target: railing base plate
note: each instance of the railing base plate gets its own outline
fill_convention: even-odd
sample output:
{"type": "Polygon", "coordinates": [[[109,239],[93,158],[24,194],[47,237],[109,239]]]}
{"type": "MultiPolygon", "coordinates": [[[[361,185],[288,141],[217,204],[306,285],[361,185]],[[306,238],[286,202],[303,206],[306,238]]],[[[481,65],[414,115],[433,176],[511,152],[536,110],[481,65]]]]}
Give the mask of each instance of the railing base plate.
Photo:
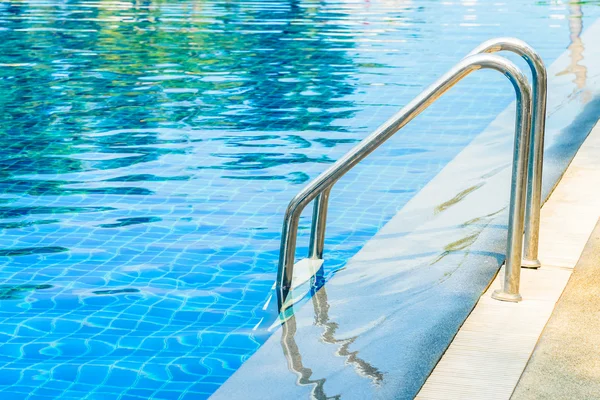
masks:
{"type": "Polygon", "coordinates": [[[539,260],[535,259],[533,260],[523,259],[521,264],[522,268],[535,269],[537,269],[541,267],[541,264],[539,260]]]}
{"type": "Polygon", "coordinates": [[[522,300],[522,298],[520,294],[512,294],[504,292],[501,290],[495,290],[492,294],[492,298],[497,300],[509,302],[518,302],[522,300]]]}

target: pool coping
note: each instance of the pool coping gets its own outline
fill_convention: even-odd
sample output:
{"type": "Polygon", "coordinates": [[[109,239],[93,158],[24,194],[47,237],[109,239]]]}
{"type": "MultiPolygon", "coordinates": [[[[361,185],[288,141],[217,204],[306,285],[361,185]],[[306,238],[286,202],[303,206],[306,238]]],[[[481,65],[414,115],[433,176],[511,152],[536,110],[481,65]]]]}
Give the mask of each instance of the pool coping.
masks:
{"type": "MultiPolygon", "coordinates": [[[[492,290],[500,288],[505,273],[503,268],[486,293],[482,296],[416,397],[417,400],[458,400],[467,398],[473,400],[509,400],[543,330],[577,263],[600,216],[600,187],[589,183],[600,181],[600,161],[597,156],[600,145],[600,124],[597,124],[582,145],[558,185],[541,211],[540,246],[539,258],[542,265],[538,270],[523,269],[521,276],[521,293],[524,299],[519,304],[494,301],[491,297],[492,290]]],[[[548,390],[552,378],[540,379],[541,375],[554,365],[557,371],[565,371],[564,364],[556,363],[556,357],[566,345],[558,349],[547,351],[545,363],[538,363],[538,376],[529,379],[529,392],[547,393],[538,398],[559,398],[548,390]]],[[[563,324],[562,334],[555,338],[571,343],[571,334],[584,334],[585,330],[567,332],[569,324],[563,324]]],[[[586,398],[572,394],[561,398],[586,398]]],[[[554,384],[555,391],[559,393],[561,384],[554,384]]],[[[581,301],[570,304],[581,309],[581,301]]],[[[591,347],[585,355],[591,357],[592,351],[591,347]]],[[[580,347],[586,340],[578,340],[580,347]]]]}
{"type": "MultiPolygon", "coordinates": [[[[514,104],[511,104],[404,207],[314,296],[310,303],[297,309],[293,318],[271,336],[211,398],[216,399],[249,398],[322,398],[339,395],[344,398],[409,399],[416,395],[482,294],[496,275],[503,260],[506,243],[506,223],[513,136],[514,104]]],[[[549,93],[543,195],[546,200],[600,115],[600,43],[594,43],[594,38],[600,37],[600,20],[596,20],[580,37],[588,50],[578,65],[587,69],[585,85],[570,71],[572,50],[564,52],[549,68],[549,93]]]]}

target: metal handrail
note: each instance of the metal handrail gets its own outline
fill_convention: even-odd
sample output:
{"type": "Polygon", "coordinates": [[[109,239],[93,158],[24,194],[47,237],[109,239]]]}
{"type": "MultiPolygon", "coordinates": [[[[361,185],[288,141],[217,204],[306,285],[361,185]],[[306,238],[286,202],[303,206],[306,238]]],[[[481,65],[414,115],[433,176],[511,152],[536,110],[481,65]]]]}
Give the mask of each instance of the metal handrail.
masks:
{"type": "Polygon", "coordinates": [[[461,80],[475,70],[484,69],[492,69],[503,73],[510,81],[515,89],[517,109],[516,115],[512,178],[510,199],[506,271],[511,271],[510,277],[505,283],[503,300],[518,301],[522,298],[518,294],[522,248],[522,234],[524,227],[525,190],[530,149],[530,131],[532,111],[532,93],[526,77],[517,66],[502,57],[489,54],[478,54],[467,57],[461,61],[376,130],[310,183],[290,201],[285,214],[283,223],[277,281],[276,285],[279,309],[283,311],[292,283],[298,226],[301,213],[308,203],[315,199],[309,251],[309,259],[322,259],[328,199],[331,188],[342,176],[461,80]],[[514,264],[520,267],[513,268],[514,264]]]}
{"type": "Polygon", "coordinates": [[[531,150],[529,160],[526,210],[525,223],[524,253],[522,262],[522,266],[526,268],[539,268],[541,264],[538,258],[542,181],[542,175],[547,97],[547,74],[545,66],[541,58],[534,49],[525,42],[515,38],[497,38],[486,41],[474,49],[468,56],[476,54],[491,53],[502,51],[508,51],[518,54],[528,63],[532,73],[532,84],[533,102],[530,146],[531,150]]]}
{"type": "MultiPolygon", "coordinates": [[[[492,53],[502,51],[509,51],[517,54],[526,60],[531,70],[532,76],[532,90],[533,98],[529,162],[528,169],[525,217],[524,249],[521,263],[522,267],[536,269],[542,267],[538,257],[540,221],[543,162],[547,93],[547,74],[545,66],[539,54],[524,41],[514,38],[497,38],[486,41],[474,49],[467,57],[475,54],[492,53]]],[[[494,291],[492,297],[499,300],[515,301],[506,288],[511,285],[508,281],[512,279],[514,272],[509,269],[507,264],[505,271],[505,279],[503,289],[494,291]]]]}

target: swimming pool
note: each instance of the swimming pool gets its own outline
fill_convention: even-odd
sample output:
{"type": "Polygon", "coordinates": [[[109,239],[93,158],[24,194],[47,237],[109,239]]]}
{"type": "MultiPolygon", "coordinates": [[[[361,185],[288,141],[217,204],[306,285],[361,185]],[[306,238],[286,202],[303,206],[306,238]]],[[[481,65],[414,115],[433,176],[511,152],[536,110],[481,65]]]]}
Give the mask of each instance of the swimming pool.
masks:
{"type": "MultiPolygon", "coordinates": [[[[555,2],[420,2],[398,1],[354,2],[162,2],[10,1],[0,4],[0,132],[2,139],[0,269],[0,391],[3,399],[107,398],[132,399],[208,398],[267,338],[277,310],[269,300],[276,271],[281,218],[288,201],[299,189],[479,43],[491,37],[510,34],[530,42],[549,63],[572,42],[570,20],[595,20],[600,13],[598,2],[579,5],[555,2]]],[[[503,109],[513,99],[510,85],[491,72],[471,76],[336,185],[330,206],[325,273],[328,278],[503,109]]],[[[300,244],[306,244],[308,219],[302,220],[300,244]]]]}

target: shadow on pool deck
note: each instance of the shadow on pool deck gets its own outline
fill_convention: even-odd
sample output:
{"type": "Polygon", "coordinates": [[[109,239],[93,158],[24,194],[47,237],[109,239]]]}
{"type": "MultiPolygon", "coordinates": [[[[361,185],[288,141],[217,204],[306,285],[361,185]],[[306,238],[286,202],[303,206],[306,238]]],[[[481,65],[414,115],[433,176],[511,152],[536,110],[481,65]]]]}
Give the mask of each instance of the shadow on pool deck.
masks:
{"type": "Polygon", "coordinates": [[[511,399],[516,400],[551,399],[600,399],[600,314],[600,221],[596,226],[552,315],[541,336],[511,399]]]}

